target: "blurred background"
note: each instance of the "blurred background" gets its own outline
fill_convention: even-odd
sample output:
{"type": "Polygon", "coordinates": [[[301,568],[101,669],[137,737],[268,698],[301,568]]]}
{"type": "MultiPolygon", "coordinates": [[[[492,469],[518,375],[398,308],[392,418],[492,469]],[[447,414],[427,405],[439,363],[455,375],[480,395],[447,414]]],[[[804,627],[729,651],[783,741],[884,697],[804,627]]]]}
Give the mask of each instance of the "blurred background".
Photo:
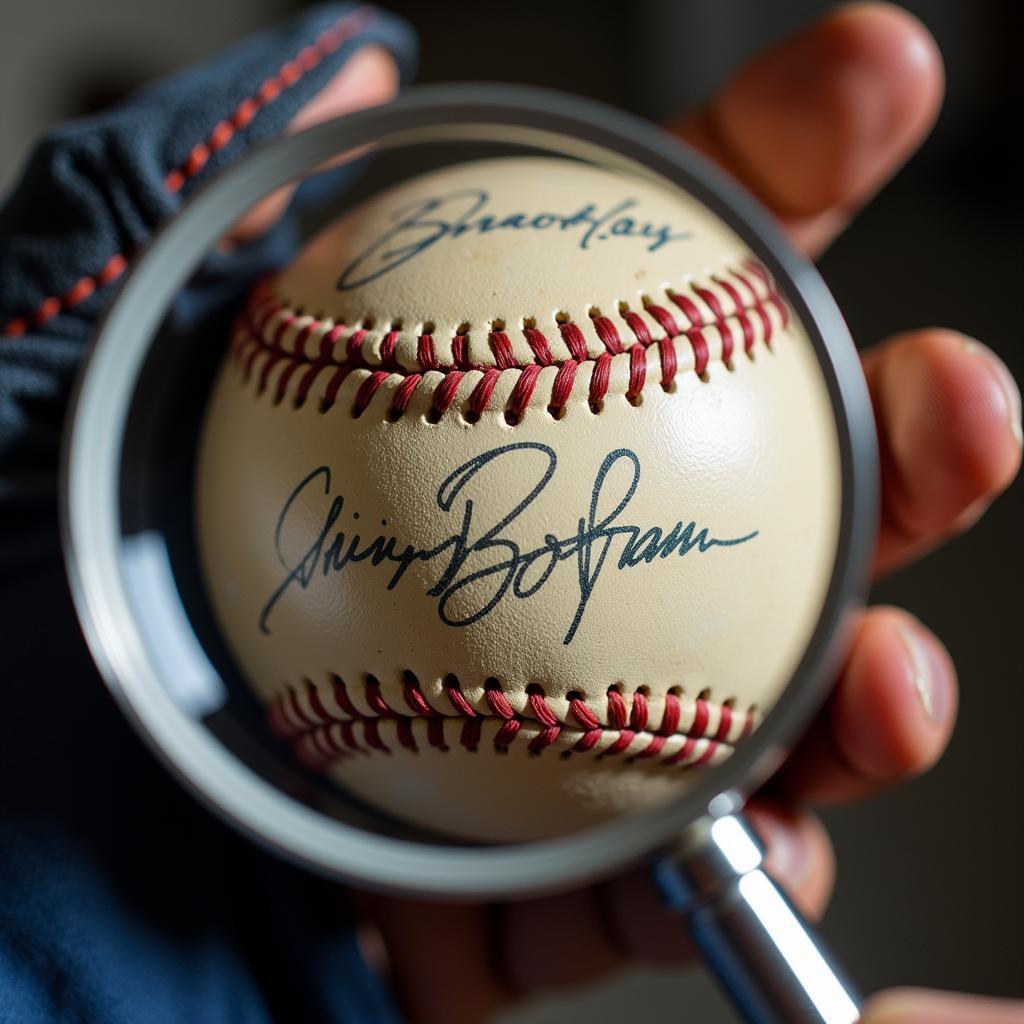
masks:
{"type": "MultiPolygon", "coordinates": [[[[1024,997],[1024,895],[1018,882],[1024,835],[1019,812],[1024,781],[1024,681],[1017,644],[1024,621],[1021,596],[1023,487],[1020,483],[970,533],[876,588],[875,600],[905,605],[946,639],[958,664],[963,690],[960,722],[948,755],[928,776],[868,804],[826,812],[839,860],[838,888],[823,930],[865,990],[908,983],[1024,997]]],[[[1020,130],[1024,96],[1018,45],[1024,34],[1024,6],[1009,0],[920,0],[903,4],[930,26],[947,61],[948,97],[938,127],[923,149],[826,254],[820,265],[862,347],[903,328],[942,323],[984,339],[1024,378],[1017,279],[1024,233],[1024,150],[1010,145],[1020,130]]],[[[421,80],[486,79],[542,84],[593,96],[656,120],[707,97],[747,55],[830,6],[815,0],[664,0],[484,3],[399,0],[386,6],[408,18],[422,37],[421,80]]],[[[38,0],[34,4],[0,0],[0,192],[10,185],[35,134],[55,120],[93,111],[144,82],[203,56],[295,9],[298,0],[89,0],[38,0]]],[[[538,1001],[505,1019],[520,1024],[586,1019],[593,1024],[622,1020],[630,1012],[703,1023],[734,1019],[702,972],[633,971],[592,990],[538,1001]]]]}

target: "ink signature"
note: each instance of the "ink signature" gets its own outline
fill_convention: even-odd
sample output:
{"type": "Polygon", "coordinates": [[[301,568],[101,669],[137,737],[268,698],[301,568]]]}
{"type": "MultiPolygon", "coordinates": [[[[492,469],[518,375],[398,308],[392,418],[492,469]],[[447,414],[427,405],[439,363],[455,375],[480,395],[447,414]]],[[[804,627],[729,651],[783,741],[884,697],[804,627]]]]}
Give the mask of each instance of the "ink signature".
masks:
{"type": "Polygon", "coordinates": [[[350,528],[338,528],[346,507],[343,495],[332,495],[332,472],[325,464],[308,473],[287,497],[274,530],[275,553],[285,572],[258,615],[260,632],[270,634],[270,618],[279,602],[293,589],[307,590],[319,581],[335,577],[361,562],[390,570],[385,589],[393,590],[416,562],[436,563],[439,573],[426,595],[436,600],[440,620],[451,627],[466,627],[484,618],[503,601],[528,599],[539,592],[563,563],[571,562],[576,572],[579,598],[562,643],[572,643],[599,579],[605,571],[622,572],[662,559],[744,544],[758,536],[758,530],[728,540],[711,536],[708,528],[680,520],[667,529],[621,522],[641,480],[641,463],[635,452],[623,447],[609,452],[598,469],[585,513],[564,538],[548,532],[536,547],[525,547],[510,537],[511,528],[548,486],[556,474],[557,458],[553,448],[536,442],[519,442],[492,449],[462,464],[443,481],[436,494],[436,507],[456,524],[455,531],[432,548],[421,548],[383,533],[367,539],[350,528]],[[523,494],[509,496],[514,503],[505,513],[486,518],[466,491],[473,482],[490,491],[509,487],[509,481],[522,481],[523,494]],[[322,494],[328,505],[316,535],[293,557],[286,552],[287,542],[308,520],[308,503],[322,494]]]}
{"type": "Polygon", "coordinates": [[[349,263],[338,277],[335,287],[339,291],[351,290],[371,282],[425,252],[440,241],[504,231],[542,231],[577,234],[579,249],[588,250],[592,242],[631,238],[644,242],[648,252],[655,252],[670,243],[691,238],[691,231],[673,231],[670,224],[650,222],[636,215],[637,200],[628,197],[603,210],[594,202],[584,202],[572,212],[543,211],[496,214],[487,210],[491,197],[485,189],[466,188],[415,201],[396,210],[393,215],[395,223],[349,263]]]}

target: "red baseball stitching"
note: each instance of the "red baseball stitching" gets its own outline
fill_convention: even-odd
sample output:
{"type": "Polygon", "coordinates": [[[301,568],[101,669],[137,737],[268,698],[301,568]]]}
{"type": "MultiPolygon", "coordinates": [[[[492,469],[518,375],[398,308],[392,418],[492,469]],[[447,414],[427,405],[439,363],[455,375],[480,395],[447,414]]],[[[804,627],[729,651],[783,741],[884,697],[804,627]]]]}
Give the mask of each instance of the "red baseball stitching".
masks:
{"type": "Polygon", "coordinates": [[[561,757],[594,751],[599,758],[630,752],[629,759],[656,759],[664,765],[697,766],[719,760],[752,732],[760,718],[756,708],[736,712],[731,703],[711,704],[702,694],[694,700],[691,720],[681,729],[685,709],[679,690],[667,691],[660,723],[655,728],[649,720],[648,694],[640,688],[629,702],[617,686],[607,690],[607,721],[603,724],[579,693],[568,693],[563,715],[538,684],[528,686],[523,712],[517,713],[497,679],[489,679],[483,690],[488,712],[477,710],[463,694],[458,678],[450,675],[444,679],[444,693],[452,709],[448,714],[429,704],[414,674],[406,672],[403,677],[404,709],[393,708],[384,699],[379,681],[371,675],[364,679],[359,708],[343,679],[332,675],[330,693],[324,695],[309,678],[278,696],[268,708],[268,723],[277,736],[292,743],[299,759],[310,768],[322,769],[335,760],[372,751],[391,753],[394,749],[382,734],[381,723],[387,721],[399,747],[418,753],[421,743],[440,752],[449,752],[452,740],[472,752],[478,752],[487,725],[495,753],[504,753],[526,731],[533,733],[526,746],[531,754],[538,755],[569,733],[570,745],[562,744],[561,757]]]}
{"type": "Polygon", "coordinates": [[[644,389],[654,383],[671,392],[679,369],[674,339],[685,337],[692,351],[693,371],[704,380],[710,356],[709,331],[717,331],[722,361],[730,369],[738,343],[750,358],[758,336],[770,351],[775,327],[768,308],[776,309],[782,330],[789,324],[788,308],[764,268],[750,259],[744,266],[713,277],[708,285],[690,283],[689,292],[669,290],[665,294],[687,320],[684,327],[667,308],[648,300],[642,308],[648,319],[625,307],[618,314],[633,338],[627,340],[612,319],[595,311],[591,315],[592,330],[605,350],[594,355],[580,326],[568,319],[555,322],[569,358],[556,360],[548,336],[530,320],[521,329],[532,357],[517,360],[507,328],[497,321],[488,333],[488,346],[495,362],[492,366],[470,362],[468,334],[458,333],[450,340],[450,357],[441,359],[432,326],[416,337],[415,368],[401,365],[396,355],[401,331],[390,326],[382,335],[358,324],[348,325],[301,312],[273,293],[269,279],[257,286],[235,327],[232,351],[247,381],[255,375],[258,392],[263,393],[273,382],[275,401],[281,402],[294,379],[293,403],[301,407],[318,381],[322,387],[321,412],[334,405],[343,382],[355,370],[367,371],[353,399],[352,414],[358,418],[385,384],[390,382],[391,398],[385,415],[392,420],[402,417],[418,387],[432,388],[430,422],[437,422],[455,402],[463,380],[470,371],[480,372],[462,414],[472,423],[488,410],[501,374],[512,371],[519,375],[504,405],[507,421],[517,423],[533,400],[543,369],[555,368],[547,404],[550,414],[558,419],[573,392],[581,365],[591,366],[587,397],[592,412],[600,412],[608,392],[613,357],[629,358],[626,399],[638,405],[644,389]],[[649,380],[647,350],[655,348],[661,371],[656,382],[649,380]],[[656,324],[663,334],[656,338],[649,324],[656,324]],[[380,344],[368,357],[367,341],[374,345],[380,344]]]}
{"type": "MultiPolygon", "coordinates": [[[[193,146],[184,162],[166,174],[164,185],[168,192],[175,194],[192,178],[200,172],[214,153],[225,147],[235,135],[249,125],[256,115],[348,41],[361,33],[377,16],[371,7],[362,7],[340,18],[334,25],[321,32],[313,43],[303,48],[294,59],[287,61],[276,74],[265,80],[253,95],[243,100],[229,117],[216,123],[206,139],[193,146]]],[[[20,337],[31,327],[39,327],[59,313],[73,308],[86,300],[98,289],[119,279],[128,265],[127,254],[114,254],[98,272],[80,278],[60,296],[50,296],[42,300],[31,313],[9,320],[0,330],[0,338],[20,337]]]]}

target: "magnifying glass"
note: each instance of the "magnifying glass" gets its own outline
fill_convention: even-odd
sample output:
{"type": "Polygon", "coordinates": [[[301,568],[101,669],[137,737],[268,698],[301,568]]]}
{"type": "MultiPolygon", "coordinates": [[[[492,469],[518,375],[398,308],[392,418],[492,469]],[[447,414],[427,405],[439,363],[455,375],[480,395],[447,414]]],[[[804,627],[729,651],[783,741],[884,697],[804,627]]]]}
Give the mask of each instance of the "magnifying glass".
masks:
{"type": "Polygon", "coordinates": [[[846,1024],[859,1018],[856,993],[764,871],[761,846],[739,814],[745,800],[776,768],[824,699],[865,585],[877,514],[877,458],[870,406],[852,341],[822,281],[761,209],[698,156],[647,124],[592,102],[520,87],[461,86],[412,89],[392,105],[347,116],[261,148],[199,192],[136,261],[105,320],[79,382],[64,448],[63,532],[74,598],[91,653],[123,710],[160,757],[215,811],[267,847],[347,884],[427,898],[506,899],[567,890],[648,861],[667,903],[677,910],[747,1020],[846,1024]],[[369,158],[365,203],[346,192],[351,209],[282,276],[259,287],[216,347],[205,333],[168,342],[168,310],[232,224],[275,189],[369,158]],[[439,297],[464,293],[468,273],[495,313],[463,320],[439,297]],[[530,295],[530,306],[506,312],[504,294],[530,295]],[[661,269],[676,258],[683,271],[670,287],[661,269]],[[709,255],[726,247],[736,258],[718,267],[709,255]]]}

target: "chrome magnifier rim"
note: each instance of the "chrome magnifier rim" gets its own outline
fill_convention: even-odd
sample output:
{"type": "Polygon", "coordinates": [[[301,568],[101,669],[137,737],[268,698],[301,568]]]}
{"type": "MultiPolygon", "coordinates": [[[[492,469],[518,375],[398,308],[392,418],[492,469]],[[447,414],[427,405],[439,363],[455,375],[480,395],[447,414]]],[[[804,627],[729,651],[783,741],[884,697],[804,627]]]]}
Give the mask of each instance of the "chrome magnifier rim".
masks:
{"type": "Polygon", "coordinates": [[[218,814],[262,844],[320,873],[367,887],[424,896],[487,899],[553,891],[599,878],[664,848],[698,820],[734,813],[775,768],[821,704],[845,641],[847,614],[862,603],[877,521],[877,451],[869,400],[854,346],[834,301],[812,265],[792,247],[768,213],[697,154],[648,123],[597,102],[523,86],[461,85],[415,87],[387,106],[352,114],[260,147],[206,185],[155,236],[127,273],[80,374],[67,421],[62,468],[61,527],[70,586],[87,643],[110,691],[139,733],[181,780],[218,814]],[[653,175],[694,195],[732,228],[775,278],[815,347],[833,405],[840,451],[843,499],[836,557],[826,599],[809,645],[788,687],[755,733],[731,757],[679,798],[567,837],[523,844],[472,847],[419,842],[376,833],[327,816],[271,785],[174,701],[140,629],[118,557],[122,534],[119,494],[126,422],[141,368],[171,303],[223,234],[255,202],[277,188],[312,172],[343,151],[470,139],[502,140],[577,155],[653,175]]]}

